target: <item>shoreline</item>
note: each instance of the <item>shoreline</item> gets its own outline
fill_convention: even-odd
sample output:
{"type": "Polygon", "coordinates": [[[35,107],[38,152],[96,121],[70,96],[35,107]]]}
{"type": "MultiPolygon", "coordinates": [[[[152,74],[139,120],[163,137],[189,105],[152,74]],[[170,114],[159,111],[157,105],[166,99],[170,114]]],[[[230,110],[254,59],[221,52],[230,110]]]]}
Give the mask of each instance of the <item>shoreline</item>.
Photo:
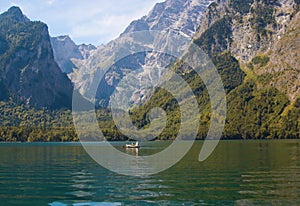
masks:
{"type": "MultiPolygon", "coordinates": [[[[75,141],[57,141],[59,142],[52,141],[46,142],[48,141],[36,141],[32,142],[10,141],[0,141],[0,144],[7,144],[11,143],[20,144],[40,144],[38,143],[45,144],[80,144],[87,143],[85,144],[96,143],[123,143],[136,142],[134,141],[123,141],[119,140],[121,141],[91,141],[87,142],[75,141]]],[[[199,139],[193,140],[177,140],[182,142],[189,141],[199,142],[210,141],[214,141],[227,142],[231,141],[238,142],[246,142],[259,141],[263,142],[263,141],[267,142],[276,141],[290,141],[299,140],[300,142],[300,138],[290,138],[288,139],[231,139],[211,140],[197,140],[199,139]]],[[[157,140],[153,141],[139,141],[142,143],[152,143],[167,142],[171,142],[174,140],[161,140],[155,141],[157,140]]]]}

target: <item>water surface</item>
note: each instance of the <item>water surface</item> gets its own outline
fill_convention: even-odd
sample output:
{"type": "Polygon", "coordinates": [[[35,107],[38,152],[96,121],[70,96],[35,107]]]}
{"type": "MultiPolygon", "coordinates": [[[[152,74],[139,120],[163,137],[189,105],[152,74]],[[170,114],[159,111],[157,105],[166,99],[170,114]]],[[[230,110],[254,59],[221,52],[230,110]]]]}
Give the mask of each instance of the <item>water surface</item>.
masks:
{"type": "MultiPolygon", "coordinates": [[[[210,158],[203,162],[197,160],[203,142],[196,142],[192,149],[183,160],[165,172],[155,175],[141,178],[124,176],[113,173],[100,166],[89,157],[79,143],[0,143],[0,205],[20,205],[24,206],[43,205],[69,205],[81,203],[93,202],[97,205],[300,205],[300,140],[285,140],[283,141],[222,141],[210,158]]],[[[142,148],[138,151],[123,151],[135,155],[145,155],[154,153],[161,150],[167,143],[163,142],[144,143],[142,148]]],[[[121,151],[124,143],[114,143],[121,151]]]]}

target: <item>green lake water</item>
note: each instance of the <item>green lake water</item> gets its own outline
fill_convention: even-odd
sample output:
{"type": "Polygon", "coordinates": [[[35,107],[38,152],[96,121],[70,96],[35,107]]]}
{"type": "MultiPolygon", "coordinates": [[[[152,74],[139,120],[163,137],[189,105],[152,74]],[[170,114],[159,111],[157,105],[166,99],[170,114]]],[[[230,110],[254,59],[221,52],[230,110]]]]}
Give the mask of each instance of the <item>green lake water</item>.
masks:
{"type": "MultiPolygon", "coordinates": [[[[24,206],[45,205],[57,206],[74,205],[203,205],[300,205],[300,140],[283,140],[281,141],[221,141],[211,157],[202,163],[197,161],[203,142],[197,142],[183,160],[163,173],[146,177],[130,177],[116,174],[105,169],[92,160],[79,143],[0,143],[0,206],[20,205],[24,206]]],[[[168,143],[164,142],[151,142],[143,144],[137,155],[147,155],[161,150],[168,143]]],[[[121,151],[123,143],[113,143],[121,151]]]]}

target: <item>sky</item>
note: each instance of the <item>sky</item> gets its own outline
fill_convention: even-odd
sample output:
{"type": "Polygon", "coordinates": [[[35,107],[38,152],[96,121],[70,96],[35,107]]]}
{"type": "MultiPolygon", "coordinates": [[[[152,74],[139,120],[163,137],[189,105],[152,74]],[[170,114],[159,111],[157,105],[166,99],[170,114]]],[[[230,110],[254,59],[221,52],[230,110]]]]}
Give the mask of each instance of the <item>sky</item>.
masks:
{"type": "Polygon", "coordinates": [[[7,11],[12,6],[19,6],[23,12],[29,19],[42,21],[48,25],[50,34],[53,37],[61,35],[69,35],[76,44],[87,44],[91,43],[97,46],[104,44],[118,37],[125,29],[131,21],[138,19],[149,13],[149,12],[157,2],[161,2],[164,0],[4,0],[0,0],[0,13],[7,11]]]}

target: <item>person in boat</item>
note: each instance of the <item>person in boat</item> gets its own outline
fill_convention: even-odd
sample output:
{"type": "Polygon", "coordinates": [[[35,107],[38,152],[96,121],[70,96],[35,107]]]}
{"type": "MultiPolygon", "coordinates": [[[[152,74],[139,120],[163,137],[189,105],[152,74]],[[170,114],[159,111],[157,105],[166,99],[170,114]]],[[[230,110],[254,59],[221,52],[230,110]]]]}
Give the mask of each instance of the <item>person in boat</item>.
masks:
{"type": "Polygon", "coordinates": [[[132,143],[131,145],[137,147],[139,146],[139,142],[137,141],[136,143],[132,143]]]}

